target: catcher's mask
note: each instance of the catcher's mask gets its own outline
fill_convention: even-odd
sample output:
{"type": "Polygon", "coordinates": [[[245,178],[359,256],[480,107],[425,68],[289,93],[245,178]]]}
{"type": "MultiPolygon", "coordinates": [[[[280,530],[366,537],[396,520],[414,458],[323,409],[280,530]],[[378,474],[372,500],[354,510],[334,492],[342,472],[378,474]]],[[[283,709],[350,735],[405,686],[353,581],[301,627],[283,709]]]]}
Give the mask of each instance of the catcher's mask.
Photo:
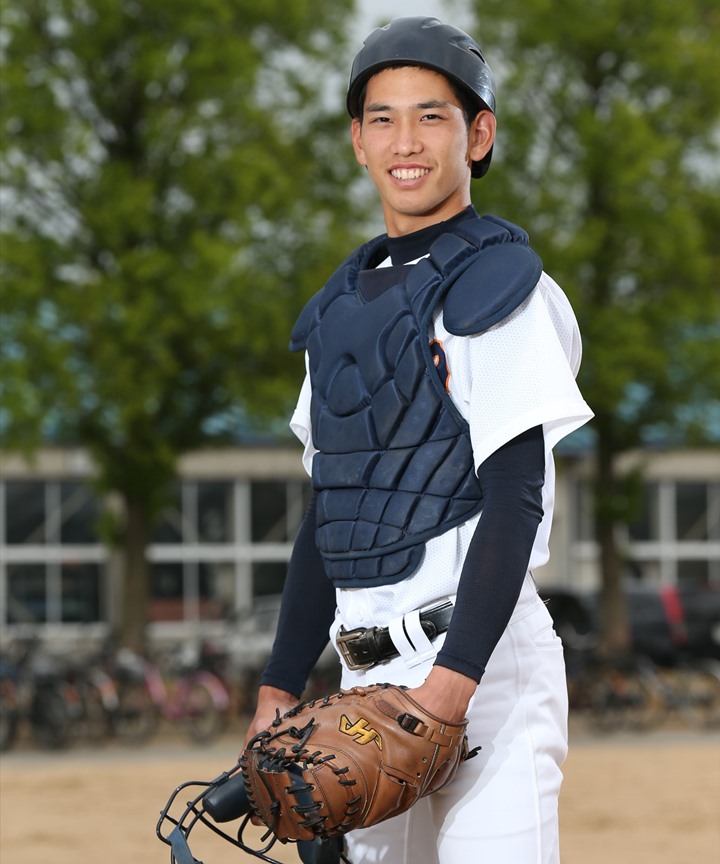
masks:
{"type": "MultiPolygon", "coordinates": [[[[248,854],[270,864],[282,864],[268,854],[278,839],[269,830],[260,838],[261,848],[252,848],[242,837],[253,814],[239,765],[210,781],[189,781],[181,785],[172,793],[157,822],[156,833],[160,840],[170,846],[170,864],[204,864],[189,850],[188,837],[198,821],[231,844],[248,854]],[[232,833],[219,826],[239,820],[239,825],[235,826],[232,833]],[[190,800],[184,800],[189,793],[190,800]]],[[[317,838],[312,841],[297,841],[297,848],[300,861],[304,864],[351,864],[344,854],[344,842],[342,838],[326,840],[317,838]]]]}
{"type": "MultiPolygon", "coordinates": [[[[348,111],[353,118],[359,117],[364,88],[371,77],[386,68],[401,66],[421,66],[443,74],[475,102],[476,111],[489,110],[494,113],[496,108],[494,76],[477,43],[463,30],[430,17],[406,17],[395,19],[385,26],[372,31],[353,61],[346,102],[348,111]]],[[[488,171],[492,155],[492,147],[481,161],[472,162],[472,176],[479,179],[488,171]]]]}

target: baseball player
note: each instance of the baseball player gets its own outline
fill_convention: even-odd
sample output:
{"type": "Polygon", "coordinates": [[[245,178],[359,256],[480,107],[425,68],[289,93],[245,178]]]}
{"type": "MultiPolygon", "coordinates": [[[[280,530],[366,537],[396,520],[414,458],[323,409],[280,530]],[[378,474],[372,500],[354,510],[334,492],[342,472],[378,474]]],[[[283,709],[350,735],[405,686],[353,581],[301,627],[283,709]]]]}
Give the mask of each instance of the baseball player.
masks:
{"type": "Polygon", "coordinates": [[[353,62],[347,97],[354,153],[377,189],[387,231],[352,253],[303,311],[292,334],[291,348],[305,352],[307,373],[290,426],[304,445],[304,461],[315,492],[293,548],[274,648],[264,673],[248,739],[296,703],[329,637],[342,663],[342,688],[386,682],[402,686],[428,712],[453,724],[467,718],[469,745],[483,749],[459,768],[456,779],[403,814],[346,837],[352,864],[468,864],[548,864],[559,861],[557,805],[567,744],[567,702],[562,649],[531,573],[546,561],[553,508],[553,446],[593,416],[575,384],[582,350],[576,320],[564,293],[544,271],[523,230],[497,217],[480,217],[471,204],[470,187],[490,166],[496,129],[494,78],[479,46],[467,33],[432,18],[399,18],[371,33],[353,62]]]}

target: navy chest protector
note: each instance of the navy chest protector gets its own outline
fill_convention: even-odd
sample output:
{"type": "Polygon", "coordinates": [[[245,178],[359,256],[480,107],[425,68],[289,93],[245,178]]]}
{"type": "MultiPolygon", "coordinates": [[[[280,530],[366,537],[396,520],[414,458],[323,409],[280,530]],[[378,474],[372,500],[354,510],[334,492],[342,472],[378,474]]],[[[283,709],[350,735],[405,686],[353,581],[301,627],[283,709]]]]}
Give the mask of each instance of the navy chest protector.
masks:
{"type": "Polygon", "coordinates": [[[329,578],[339,587],[367,587],[398,582],[412,574],[421,562],[426,541],[467,520],[482,509],[482,495],[475,471],[468,425],[455,406],[435,368],[429,342],[429,327],[433,313],[442,301],[445,329],[456,335],[477,335],[505,318],[525,300],[536,285],[542,270],[541,261],[529,246],[526,233],[510,223],[488,216],[464,222],[431,244],[429,257],[402,270],[401,281],[368,303],[358,290],[359,273],[384,256],[385,235],[376,238],[355,251],[305,307],[292,331],[291,350],[308,350],[312,391],[311,414],[313,442],[318,451],[313,458],[312,481],[318,495],[316,540],[329,578]]]}

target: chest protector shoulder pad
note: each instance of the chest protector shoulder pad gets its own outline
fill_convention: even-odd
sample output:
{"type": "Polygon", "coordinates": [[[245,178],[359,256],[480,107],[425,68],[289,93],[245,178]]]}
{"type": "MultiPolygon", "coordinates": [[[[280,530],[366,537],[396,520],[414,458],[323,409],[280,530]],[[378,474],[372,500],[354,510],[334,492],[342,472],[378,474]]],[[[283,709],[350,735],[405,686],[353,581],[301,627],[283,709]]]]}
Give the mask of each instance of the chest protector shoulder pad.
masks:
{"type": "Polygon", "coordinates": [[[426,541],[469,519],[482,508],[482,494],[475,472],[469,428],[452,401],[435,369],[428,338],[431,317],[442,301],[444,322],[449,332],[459,335],[478,334],[504,319],[524,301],[538,282],[542,266],[524,231],[492,216],[466,221],[432,243],[429,256],[401,273],[398,283],[368,303],[358,291],[359,273],[385,249],[385,235],[374,239],[352,254],[303,310],[292,333],[291,350],[308,350],[312,391],[311,414],[313,442],[318,451],[313,458],[312,483],[318,494],[317,542],[329,577],[339,587],[365,587],[394,583],[412,574],[421,561],[426,541]]]}

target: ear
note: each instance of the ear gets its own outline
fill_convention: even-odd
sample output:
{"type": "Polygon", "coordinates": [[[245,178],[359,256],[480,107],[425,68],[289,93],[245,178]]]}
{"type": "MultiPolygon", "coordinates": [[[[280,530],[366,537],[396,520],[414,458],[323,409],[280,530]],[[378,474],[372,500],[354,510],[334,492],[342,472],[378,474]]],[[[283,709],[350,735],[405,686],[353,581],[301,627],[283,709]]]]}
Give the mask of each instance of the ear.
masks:
{"type": "Polygon", "coordinates": [[[469,133],[469,154],[472,161],[481,161],[494,144],[496,131],[496,119],[494,114],[488,110],[483,110],[477,114],[470,126],[469,133]]]}
{"type": "Polygon", "coordinates": [[[356,158],[359,164],[366,167],[367,165],[367,160],[365,156],[361,138],[362,125],[360,120],[357,118],[353,118],[351,125],[351,139],[356,158]]]}

